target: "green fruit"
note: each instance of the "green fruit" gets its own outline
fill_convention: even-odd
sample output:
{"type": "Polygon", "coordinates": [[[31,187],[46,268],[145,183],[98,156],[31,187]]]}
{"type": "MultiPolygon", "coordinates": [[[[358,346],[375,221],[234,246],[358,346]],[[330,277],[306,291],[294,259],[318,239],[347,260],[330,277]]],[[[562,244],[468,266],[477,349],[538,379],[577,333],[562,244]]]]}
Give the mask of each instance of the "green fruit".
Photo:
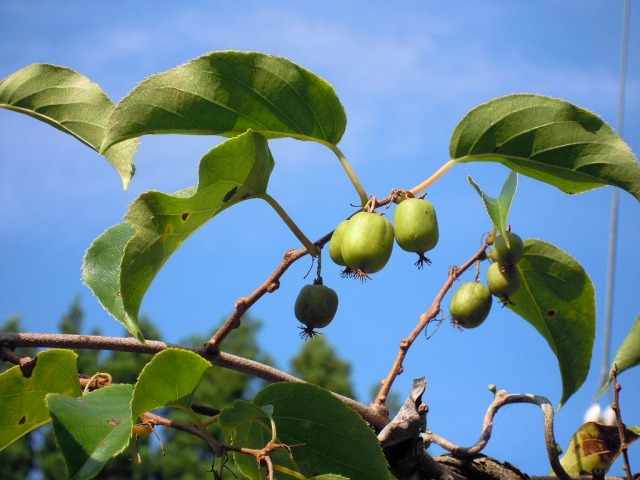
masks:
{"type": "Polygon", "coordinates": [[[394,240],[394,234],[391,222],[377,213],[369,212],[359,212],[350,219],[342,237],[341,248],[341,253],[346,265],[352,269],[361,271],[364,275],[377,272],[385,266],[391,256],[394,240]]]}
{"type": "Polygon", "coordinates": [[[299,293],[294,306],[294,311],[296,318],[306,327],[302,327],[301,337],[308,338],[317,335],[316,328],[322,328],[328,325],[333,319],[337,311],[338,305],[338,295],[334,290],[322,284],[305,285],[299,293]]]}
{"type": "Polygon", "coordinates": [[[452,298],[450,304],[450,313],[455,325],[465,328],[474,328],[482,324],[487,317],[490,311],[492,303],[492,298],[491,293],[487,287],[480,283],[476,282],[468,282],[461,285],[452,298]]]}
{"type": "Polygon", "coordinates": [[[509,246],[507,246],[504,236],[499,236],[495,239],[492,254],[493,259],[504,266],[510,267],[516,264],[524,256],[524,247],[522,239],[518,235],[508,231],[507,236],[509,242],[509,246]]]}
{"type": "Polygon", "coordinates": [[[486,277],[488,287],[492,294],[509,304],[509,298],[517,292],[520,286],[520,274],[516,268],[503,267],[500,263],[494,262],[488,267],[486,277]]]}
{"type": "Polygon", "coordinates": [[[427,200],[416,198],[407,198],[400,203],[395,209],[394,216],[394,225],[395,239],[399,246],[405,251],[418,253],[420,258],[416,265],[420,266],[424,263],[431,263],[425,256],[424,258],[424,253],[432,249],[437,245],[439,238],[439,231],[436,213],[433,204],[427,200]]]}
{"type": "Polygon", "coordinates": [[[331,259],[337,264],[341,266],[346,266],[346,262],[345,262],[343,257],[341,251],[342,240],[344,235],[345,230],[350,220],[344,220],[338,224],[334,231],[329,244],[329,254],[331,259]]]}

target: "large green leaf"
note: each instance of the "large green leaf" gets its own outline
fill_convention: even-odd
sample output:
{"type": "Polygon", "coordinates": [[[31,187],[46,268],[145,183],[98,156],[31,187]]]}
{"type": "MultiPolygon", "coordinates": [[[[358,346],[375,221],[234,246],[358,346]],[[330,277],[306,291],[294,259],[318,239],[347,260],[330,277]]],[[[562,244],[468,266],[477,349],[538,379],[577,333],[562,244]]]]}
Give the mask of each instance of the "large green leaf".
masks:
{"type": "Polygon", "coordinates": [[[250,198],[258,198],[265,193],[274,162],[265,137],[252,131],[248,131],[215,147],[202,158],[199,168],[199,182],[197,187],[183,190],[171,195],[155,191],[146,192],[133,202],[126,216],[129,227],[122,225],[108,230],[97,239],[87,253],[83,266],[85,281],[98,297],[107,310],[127,327],[132,335],[142,340],[137,318],[142,299],[154,278],[168,259],[191,234],[226,208],[250,198]],[[110,268],[114,274],[103,275],[110,268]],[[120,265],[119,277],[115,276],[120,265]],[[131,226],[135,232],[131,237],[131,226]]]}
{"type": "Polygon", "coordinates": [[[0,451],[28,432],[50,421],[50,416],[45,404],[45,398],[47,394],[52,393],[73,397],[81,395],[76,362],[77,354],[70,350],[51,349],[39,353],[35,359],[35,366],[27,378],[19,366],[12,367],[0,375],[0,451]]]}
{"type": "Polygon", "coordinates": [[[627,191],[640,200],[640,165],[630,149],[618,135],[596,115],[563,100],[530,94],[514,94],[492,100],[473,109],[463,118],[454,131],[450,145],[450,157],[458,162],[499,162],[523,174],[555,186],[567,193],[578,193],[606,185],[614,185],[627,191]]]}
{"type": "Polygon", "coordinates": [[[521,276],[521,285],[517,293],[509,298],[513,303],[508,307],[533,325],[546,340],[558,360],[562,379],[563,391],[559,406],[563,405],[582,385],[589,371],[595,335],[595,290],[591,280],[581,265],[571,256],[555,246],[537,239],[528,239],[524,241],[525,250],[524,257],[515,265],[521,276]]]}
{"type": "Polygon", "coordinates": [[[153,133],[217,134],[231,136],[251,129],[271,138],[287,136],[336,144],[340,141],[346,126],[345,112],[333,88],[325,80],[284,58],[255,52],[224,51],[209,53],[176,68],[149,77],[119,103],[109,121],[108,133],[103,144],[103,150],[122,140],[153,133]]]}
{"type": "Polygon", "coordinates": [[[121,384],[98,389],[79,398],[70,398],[57,394],[47,395],[47,404],[51,414],[54,432],[58,446],[64,456],[70,478],[76,480],[93,478],[98,474],[108,460],[124,450],[128,446],[133,424],[130,405],[133,387],[126,384],[121,384]]]}
{"type": "Polygon", "coordinates": [[[136,383],[131,404],[133,419],[137,419],[143,413],[162,407],[171,406],[190,407],[197,386],[204,372],[211,367],[211,363],[191,351],[169,348],[157,354],[143,369],[136,383]]]}
{"type": "Polygon", "coordinates": [[[330,473],[342,475],[353,480],[388,479],[388,470],[387,463],[376,435],[357,413],[345,405],[329,392],[313,385],[301,383],[279,383],[267,386],[255,396],[253,403],[261,407],[272,406],[278,440],[289,445],[299,445],[292,450],[293,457],[301,472],[308,476],[324,473],[330,473]]]}
{"type": "MultiPolygon", "coordinates": [[[[12,74],[0,82],[0,107],[26,114],[51,125],[60,130],[73,136],[98,152],[106,131],[107,120],[114,109],[114,104],[98,85],[75,71],[62,67],[46,64],[33,64],[12,74]]],[[[132,140],[123,143],[105,153],[107,159],[120,175],[125,190],[134,174],[133,158],[136,152],[138,141],[132,140]]]]}
{"type": "Polygon", "coordinates": [[[471,176],[466,177],[471,185],[472,185],[483,200],[489,216],[493,223],[502,235],[507,238],[508,227],[507,220],[510,209],[517,187],[517,173],[512,170],[506,179],[500,194],[498,198],[492,198],[485,194],[481,189],[473,180],[471,176]]]}
{"type": "MultiPolygon", "coordinates": [[[[225,409],[220,413],[219,421],[228,443],[247,448],[262,449],[272,440],[271,418],[265,411],[252,403],[241,400],[235,400],[231,407],[225,409]]],[[[257,464],[255,457],[237,452],[233,452],[233,458],[236,465],[245,476],[251,480],[263,480],[257,464]]],[[[287,450],[277,450],[272,453],[271,457],[274,463],[295,471],[300,471],[294,460],[299,447],[292,447],[293,459],[287,450]]]]}
{"type": "MultiPolygon", "coordinates": [[[[620,433],[617,426],[611,426],[593,422],[589,422],[582,425],[572,437],[570,444],[560,462],[567,473],[571,476],[589,475],[595,469],[599,469],[606,474],[616,459],[622,452],[621,448],[620,433]]],[[[640,429],[636,426],[629,429],[625,428],[624,433],[626,445],[630,445],[639,438],[640,429]]]]}

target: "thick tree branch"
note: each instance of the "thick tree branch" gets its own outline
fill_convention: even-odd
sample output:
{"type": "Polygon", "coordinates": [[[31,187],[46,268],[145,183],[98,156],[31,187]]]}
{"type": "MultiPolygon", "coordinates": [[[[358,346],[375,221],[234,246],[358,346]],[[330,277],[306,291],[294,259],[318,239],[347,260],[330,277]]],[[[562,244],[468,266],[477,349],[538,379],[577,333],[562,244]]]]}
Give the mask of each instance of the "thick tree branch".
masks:
{"type": "MultiPolygon", "coordinates": [[[[205,357],[206,347],[193,347],[156,341],[148,340],[143,344],[134,338],[108,337],[103,336],[35,333],[0,332],[0,344],[3,348],[3,352],[9,352],[18,347],[34,347],[82,349],[134,352],[153,355],[168,348],[178,348],[191,351],[205,357]]],[[[240,372],[272,383],[281,382],[302,382],[302,380],[285,372],[258,362],[224,352],[220,352],[215,358],[209,360],[214,365],[240,372]]],[[[370,407],[342,395],[334,394],[337,398],[360,414],[362,418],[378,430],[383,428],[388,422],[388,418],[379,414],[370,407]]],[[[6,360],[15,360],[20,363],[20,357],[14,354],[6,360]]]]}

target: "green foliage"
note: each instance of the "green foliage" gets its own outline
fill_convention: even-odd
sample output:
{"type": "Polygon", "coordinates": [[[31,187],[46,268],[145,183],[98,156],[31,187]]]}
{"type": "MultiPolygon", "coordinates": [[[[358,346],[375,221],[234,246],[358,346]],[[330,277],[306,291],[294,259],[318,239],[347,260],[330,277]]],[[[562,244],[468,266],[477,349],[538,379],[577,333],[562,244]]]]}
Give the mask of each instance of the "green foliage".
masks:
{"type": "MultiPolygon", "coordinates": [[[[0,82],[0,107],[29,115],[73,136],[94,150],[99,151],[105,134],[108,118],[114,110],[114,104],[99,86],[80,74],[67,68],[45,64],[33,64],[14,73],[0,82]]],[[[124,189],[126,189],[134,173],[133,158],[136,152],[138,143],[137,139],[123,143],[103,154],[120,175],[124,189]]]]}
{"type": "MultiPolygon", "coordinates": [[[[615,356],[611,366],[610,371],[613,371],[614,365],[617,369],[619,374],[628,369],[636,366],[640,364],[640,317],[639,315],[634,324],[619,348],[615,356]]],[[[604,384],[597,394],[597,396],[601,396],[609,387],[612,379],[611,375],[608,381],[604,384]]]]}
{"type": "Polygon", "coordinates": [[[533,238],[525,240],[525,254],[515,267],[520,273],[521,283],[519,291],[510,298],[512,302],[508,307],[534,326],[539,333],[543,336],[558,359],[562,380],[563,392],[559,407],[582,385],[588,374],[595,335],[596,310],[595,305],[595,291],[592,281],[579,263],[567,253],[548,243],[533,238]]]}
{"type": "Polygon", "coordinates": [[[118,454],[128,445],[132,427],[131,408],[131,397],[134,388],[130,385],[112,385],[86,394],[79,398],[71,398],[58,394],[48,394],[46,401],[52,418],[57,444],[64,456],[70,478],[79,479],[93,478],[110,458],[118,454]]]}
{"type": "MultiPolygon", "coordinates": [[[[346,128],[346,114],[334,90],[325,80],[285,59],[259,53],[213,52],[143,81],[119,105],[114,105],[97,85],[69,69],[36,63],[0,81],[0,107],[24,113],[66,132],[107,157],[118,172],[126,189],[132,175],[138,136],[155,133],[209,134],[230,137],[200,159],[198,185],[172,194],[155,191],[143,193],[128,209],[125,222],[106,230],[88,249],[83,262],[83,279],[106,309],[137,339],[161,336],[138,316],[143,297],[163,265],[194,232],[225,209],[252,197],[268,201],[313,257],[318,251],[266,190],[275,163],[267,141],[282,137],[319,142],[335,153],[360,196],[361,208],[372,205],[338,145],[346,128]]],[[[214,435],[223,432],[232,445],[260,449],[281,441],[292,449],[276,447],[270,454],[279,475],[299,477],[300,473],[322,480],[388,478],[386,461],[374,432],[357,414],[320,386],[353,397],[348,366],[321,337],[307,343],[292,362],[293,372],[315,385],[296,383],[273,384],[259,391],[251,402],[245,401],[254,385],[246,375],[209,368],[211,364],[189,350],[167,349],[151,359],[126,353],[113,353],[103,358],[94,353],[82,364],[82,370],[111,372],[121,384],[80,396],[75,353],[56,350],[42,352],[30,375],[15,366],[0,376],[0,449],[53,418],[54,431],[72,477],[89,478],[97,474],[111,457],[129,446],[132,422],[149,410],[161,409],[168,417],[205,426],[190,408],[198,401],[212,407],[210,417],[220,408],[219,425],[207,430],[214,435]],[[174,406],[182,411],[165,413],[174,406]]],[[[619,186],[640,200],[640,167],[628,146],[597,115],[564,101],[539,95],[517,94],[498,98],[472,109],[455,128],[450,145],[451,160],[420,187],[424,189],[455,164],[469,162],[500,162],[511,170],[498,199],[487,196],[469,176],[469,181],[482,198],[493,224],[506,237],[510,207],[517,189],[517,172],[575,194],[605,185],[619,186]]],[[[515,267],[522,281],[519,290],[510,299],[509,308],[534,326],[558,358],[563,388],[561,406],[575,393],[587,377],[595,333],[595,288],[577,260],[551,244],[532,239],[525,241],[525,254],[515,267]]],[[[394,233],[391,223],[375,213],[360,211],[347,224],[336,261],[371,274],[383,268],[391,255],[394,233]],[[360,227],[354,246],[347,232],[365,216],[381,225],[360,227]]],[[[181,461],[174,456],[158,470],[145,465],[148,475],[184,476],[186,461],[198,477],[211,469],[211,446],[196,438],[169,431],[166,436],[179,450],[181,461]]],[[[267,363],[254,341],[258,324],[245,317],[240,332],[225,340],[226,351],[267,363]]],[[[638,365],[639,319],[617,354],[620,369],[638,365]]],[[[62,332],[81,333],[82,311],[77,301],[59,324],[62,332]]],[[[239,471],[253,480],[261,477],[253,456],[234,454],[239,471]]],[[[109,462],[109,478],[133,478],[132,466],[120,467],[117,462],[109,462]]],[[[144,459],[158,453],[143,445],[144,459]]],[[[32,448],[30,443],[21,443],[22,454],[32,448]]]]}
{"type": "Polygon", "coordinates": [[[76,397],[80,395],[80,390],[76,362],[77,355],[70,350],[52,349],[38,354],[32,370],[25,374],[19,365],[11,368],[0,375],[0,432],[0,450],[30,431],[50,421],[49,413],[45,405],[45,396],[50,393],[57,393],[67,396],[76,397]]]}
{"type": "MultiPolygon", "coordinates": [[[[313,385],[294,383],[271,384],[258,393],[252,403],[237,401],[232,408],[221,413],[220,420],[227,436],[239,444],[262,448],[275,436],[277,443],[283,443],[292,448],[292,458],[286,449],[277,450],[272,457],[275,463],[301,472],[307,476],[320,473],[331,473],[343,475],[353,480],[379,478],[388,478],[387,464],[376,436],[367,424],[352,410],[327,391],[313,385]],[[269,406],[270,414],[263,408],[269,406]],[[272,431],[272,420],[276,430],[272,431]]],[[[250,465],[240,467],[251,480],[260,478],[253,462],[253,471],[250,465]]]]}
{"type": "Polygon", "coordinates": [[[178,406],[190,409],[195,390],[204,372],[211,367],[210,363],[198,355],[189,351],[170,348],[159,353],[148,363],[140,374],[131,401],[132,414],[134,419],[146,412],[159,408],[169,406],[178,406]]]}
{"type": "Polygon", "coordinates": [[[109,149],[115,142],[151,133],[157,134],[166,133],[211,134],[232,136],[250,129],[272,138],[287,136],[335,144],[340,141],[346,126],[346,117],[342,106],[332,87],[324,80],[284,58],[252,52],[248,53],[228,51],[210,53],[176,68],[149,77],[119,103],[109,121],[108,131],[102,146],[103,150],[109,149]]]}
{"type": "Polygon", "coordinates": [[[618,135],[596,115],[563,100],[531,94],[513,94],[493,100],[472,109],[454,129],[450,145],[450,156],[457,162],[498,162],[520,173],[555,186],[567,193],[579,193],[606,185],[615,185],[627,191],[640,200],[640,169],[637,160],[630,149],[618,135]]]}
{"type": "Polygon", "coordinates": [[[264,137],[256,133],[248,132],[229,140],[214,148],[201,159],[199,170],[199,183],[197,188],[183,190],[172,195],[156,192],[148,192],[140,196],[130,207],[126,217],[129,222],[109,229],[93,243],[85,256],[83,267],[83,278],[107,310],[128,329],[131,335],[143,340],[138,324],[138,313],[142,299],[153,279],[167,260],[192,233],[220,212],[241,201],[264,194],[274,162],[264,137]]]}
{"type": "Polygon", "coordinates": [[[518,180],[516,171],[511,170],[503,186],[500,194],[498,198],[493,198],[486,195],[470,176],[467,177],[468,181],[476,190],[483,200],[489,216],[491,220],[503,237],[507,235],[508,225],[507,221],[512,202],[516,192],[518,180]]]}

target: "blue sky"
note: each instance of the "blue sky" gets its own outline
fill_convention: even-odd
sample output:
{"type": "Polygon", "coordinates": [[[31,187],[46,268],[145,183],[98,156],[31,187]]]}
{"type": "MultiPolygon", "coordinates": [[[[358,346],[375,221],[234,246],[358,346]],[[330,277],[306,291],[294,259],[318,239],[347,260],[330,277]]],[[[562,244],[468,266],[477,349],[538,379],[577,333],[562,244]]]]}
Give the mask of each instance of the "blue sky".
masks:
{"type": "MultiPolygon", "coordinates": [[[[385,198],[392,188],[413,188],[447,160],[450,135],[458,121],[475,105],[514,92],[538,93],[563,98],[599,114],[614,127],[616,123],[623,1],[539,1],[535,2],[487,1],[455,2],[271,2],[138,2],[126,8],[118,2],[3,2],[0,6],[0,78],[36,61],[73,68],[99,84],[117,102],[144,78],[213,50],[252,50],[285,56],[332,82],[345,107],[349,126],[340,144],[369,193],[385,198]]],[[[75,295],[80,295],[89,325],[115,336],[122,328],[106,314],[79,280],[82,254],[95,237],[122,218],[128,204],[145,190],[173,191],[197,184],[196,167],[202,155],[221,140],[216,137],[143,136],[136,160],[138,170],[128,191],[122,192],[119,178],[104,160],[72,138],[30,118],[2,110],[0,118],[0,320],[19,313],[30,332],[52,332],[75,295]]],[[[491,227],[483,205],[465,178],[470,174],[489,194],[497,195],[508,172],[501,165],[457,165],[427,192],[438,212],[442,235],[429,268],[415,272],[412,256],[397,248],[388,267],[365,285],[339,278],[339,268],[325,261],[324,278],[340,295],[339,313],[324,335],[351,364],[359,399],[368,403],[371,386],[385,376],[397,352],[399,341],[407,335],[444,281],[449,265],[463,262],[478,248],[481,235],[491,227]]],[[[508,311],[495,308],[483,328],[461,333],[445,326],[430,340],[419,339],[411,350],[394,388],[404,399],[413,378],[426,375],[430,429],[466,446],[476,441],[485,409],[492,400],[486,386],[493,383],[514,393],[537,393],[557,404],[562,392],[556,358],[534,328],[508,311]]],[[[197,233],[174,255],[148,291],[142,306],[170,342],[208,329],[231,311],[236,299],[253,291],[276,266],[287,249],[298,247],[297,241],[265,203],[250,201],[226,211],[197,233]]],[[[599,319],[592,371],[583,387],[557,415],[557,440],[565,447],[592,401],[600,369],[611,188],[566,196],[552,187],[521,178],[509,222],[521,236],[544,239],[571,253],[588,271],[596,287],[599,319]]],[[[320,238],[348,214],[358,199],[332,153],[320,145],[283,139],[271,143],[276,162],[269,189],[310,238],[320,238]]],[[[640,311],[638,292],[640,261],[640,212],[637,201],[622,191],[614,315],[613,349],[617,348],[640,311]]],[[[509,407],[498,415],[493,438],[485,452],[537,475],[548,472],[540,412],[527,405],[509,407]]],[[[265,323],[259,339],[284,370],[301,345],[292,307],[310,264],[301,260],[286,273],[279,291],[262,299],[251,312],[265,323]]],[[[640,151],[640,12],[632,9],[624,135],[632,150],[640,151]]],[[[630,371],[622,376],[624,416],[628,424],[640,424],[640,371],[630,371]]]]}

